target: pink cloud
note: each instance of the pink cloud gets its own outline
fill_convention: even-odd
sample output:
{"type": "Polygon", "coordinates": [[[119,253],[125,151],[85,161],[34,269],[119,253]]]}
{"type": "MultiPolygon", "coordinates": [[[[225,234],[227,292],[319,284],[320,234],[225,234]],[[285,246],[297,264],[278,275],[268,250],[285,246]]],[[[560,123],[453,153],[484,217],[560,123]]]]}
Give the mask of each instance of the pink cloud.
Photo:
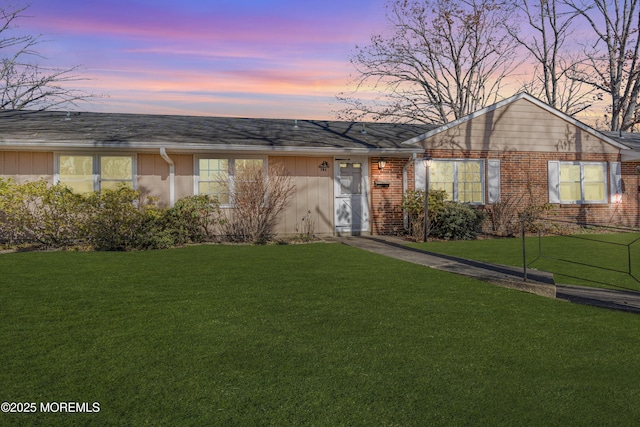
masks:
{"type": "MultiPolygon", "coordinates": [[[[212,10],[205,14],[186,11],[177,6],[170,9],[144,7],[135,3],[124,3],[119,6],[113,2],[86,3],[87,8],[76,5],[67,9],[62,13],[35,15],[28,24],[45,32],[72,34],[87,34],[121,38],[135,38],[168,40],[174,42],[182,41],[205,42],[248,42],[269,43],[273,42],[298,44],[303,43],[338,43],[352,41],[354,32],[370,33],[371,29],[366,23],[339,13],[332,13],[326,16],[300,15],[291,16],[276,9],[266,16],[263,12],[254,13],[250,11],[229,9],[212,10]]],[[[64,7],[64,0],[58,6],[64,7]]]]}

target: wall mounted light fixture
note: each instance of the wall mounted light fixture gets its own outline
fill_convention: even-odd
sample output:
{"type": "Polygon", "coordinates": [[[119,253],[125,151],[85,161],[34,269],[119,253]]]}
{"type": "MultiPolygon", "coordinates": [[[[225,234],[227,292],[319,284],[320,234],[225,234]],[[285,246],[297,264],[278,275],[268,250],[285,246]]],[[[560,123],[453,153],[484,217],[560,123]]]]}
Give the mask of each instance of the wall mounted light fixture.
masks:
{"type": "Polygon", "coordinates": [[[325,159],[319,166],[319,167],[323,172],[328,170],[329,166],[329,164],[325,159]]]}
{"type": "Polygon", "coordinates": [[[378,162],[378,169],[383,170],[386,166],[387,161],[383,158],[381,158],[378,162]]]}

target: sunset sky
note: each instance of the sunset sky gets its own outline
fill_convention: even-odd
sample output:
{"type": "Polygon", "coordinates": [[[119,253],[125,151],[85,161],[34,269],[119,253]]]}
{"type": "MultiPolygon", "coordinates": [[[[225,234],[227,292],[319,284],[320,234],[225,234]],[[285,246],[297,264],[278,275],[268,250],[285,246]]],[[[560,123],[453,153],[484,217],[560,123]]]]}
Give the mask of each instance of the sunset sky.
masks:
{"type": "Polygon", "coordinates": [[[95,2],[83,0],[33,0],[26,13],[31,17],[19,20],[20,31],[41,35],[48,41],[37,48],[48,59],[46,64],[61,67],[82,66],[82,75],[93,79],[82,83],[89,91],[108,95],[104,99],[81,105],[81,109],[95,111],[287,118],[332,118],[331,111],[338,108],[334,96],[345,89],[351,70],[349,58],[356,44],[366,44],[373,33],[381,31],[385,25],[384,0],[328,0],[318,1],[282,0],[105,0],[95,2]]]}

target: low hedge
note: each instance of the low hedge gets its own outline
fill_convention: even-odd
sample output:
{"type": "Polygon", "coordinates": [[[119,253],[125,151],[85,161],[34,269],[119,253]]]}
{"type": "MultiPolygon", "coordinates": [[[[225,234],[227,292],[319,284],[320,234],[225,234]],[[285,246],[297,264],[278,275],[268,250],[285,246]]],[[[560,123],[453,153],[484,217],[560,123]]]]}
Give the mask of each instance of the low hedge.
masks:
{"type": "Polygon", "coordinates": [[[27,245],[36,245],[49,248],[67,248],[84,246],[97,250],[118,251],[140,249],[153,249],[168,248],[193,242],[201,242],[213,239],[214,235],[213,229],[224,222],[217,200],[206,195],[190,196],[180,200],[171,208],[159,208],[150,200],[142,201],[139,192],[122,185],[119,189],[85,194],[75,194],[69,188],[59,184],[51,185],[44,180],[19,184],[12,180],[0,180],[0,244],[13,247],[27,245]]]}

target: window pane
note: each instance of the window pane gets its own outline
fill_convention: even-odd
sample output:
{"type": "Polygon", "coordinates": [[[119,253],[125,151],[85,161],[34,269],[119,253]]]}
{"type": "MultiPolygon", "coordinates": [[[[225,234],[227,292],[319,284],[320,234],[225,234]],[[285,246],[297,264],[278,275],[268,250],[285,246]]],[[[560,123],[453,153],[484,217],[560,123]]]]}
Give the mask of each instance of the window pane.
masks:
{"type": "Polygon", "coordinates": [[[228,180],[228,159],[199,159],[199,173],[200,181],[224,180],[228,180]]]}
{"type": "Polygon", "coordinates": [[[566,164],[561,164],[560,169],[561,181],[564,182],[570,182],[568,181],[579,182],[580,180],[580,165],[566,164]]]}
{"type": "Polygon", "coordinates": [[[114,180],[110,181],[101,181],[100,184],[100,190],[115,190],[123,184],[124,184],[129,188],[133,188],[133,182],[131,181],[119,181],[114,180]]]}
{"type": "Polygon", "coordinates": [[[454,192],[454,162],[450,161],[433,161],[430,170],[430,190],[442,190],[446,192],[446,200],[453,200],[454,192]]]}
{"type": "Polygon", "coordinates": [[[457,197],[459,202],[474,203],[482,203],[482,188],[481,161],[473,160],[468,160],[466,161],[457,161],[457,197]]]}
{"type": "Polygon", "coordinates": [[[453,182],[454,162],[444,161],[433,161],[430,170],[430,177],[431,181],[436,182],[453,182]]]}
{"type": "Polygon", "coordinates": [[[348,195],[352,194],[351,189],[353,181],[353,176],[347,176],[341,175],[340,180],[341,195],[348,195]]]}
{"type": "Polygon", "coordinates": [[[584,201],[605,201],[605,187],[604,183],[585,183],[584,188],[585,194],[584,201]]]}
{"type": "Polygon", "coordinates": [[[602,202],[606,201],[605,188],[605,165],[601,163],[596,164],[582,163],[574,164],[570,163],[560,164],[560,199],[564,202],[602,202]]]}
{"type": "Polygon", "coordinates": [[[220,204],[229,204],[230,197],[229,196],[229,186],[227,182],[204,181],[206,182],[199,182],[198,187],[199,194],[204,195],[208,195],[216,198],[220,204]]]}
{"type": "Polygon", "coordinates": [[[262,168],[263,166],[263,160],[261,159],[236,159],[235,162],[235,166],[236,170],[254,168],[262,168]]]}
{"type": "Polygon", "coordinates": [[[79,179],[92,179],[93,169],[93,156],[59,156],[60,168],[60,179],[62,180],[66,178],[79,179]]]}
{"type": "Polygon", "coordinates": [[[605,193],[604,170],[604,164],[584,164],[584,201],[605,201],[605,193]]]}
{"type": "Polygon", "coordinates": [[[76,193],[86,193],[94,191],[93,168],[93,156],[73,156],[61,155],[59,158],[59,182],[69,187],[76,193]]]}
{"type": "Polygon", "coordinates": [[[584,176],[585,182],[602,182],[604,174],[604,165],[600,164],[592,165],[594,164],[585,164],[584,167],[584,176]]]}
{"type": "Polygon", "coordinates": [[[101,180],[114,180],[133,181],[133,158],[130,156],[103,156],[100,158],[101,166],[101,180]]]}
{"type": "Polygon", "coordinates": [[[93,180],[87,181],[63,181],[61,178],[60,182],[65,185],[69,187],[75,193],[89,193],[94,191],[94,187],[93,180]]]}
{"type": "Polygon", "coordinates": [[[430,190],[442,190],[446,192],[446,196],[445,200],[447,200],[452,201],[454,192],[453,191],[453,183],[433,183],[435,184],[430,184],[430,190]]]}
{"type": "Polygon", "coordinates": [[[567,183],[563,181],[560,185],[560,199],[563,201],[577,201],[581,200],[580,182],[574,182],[576,183],[571,182],[567,183]]]}

